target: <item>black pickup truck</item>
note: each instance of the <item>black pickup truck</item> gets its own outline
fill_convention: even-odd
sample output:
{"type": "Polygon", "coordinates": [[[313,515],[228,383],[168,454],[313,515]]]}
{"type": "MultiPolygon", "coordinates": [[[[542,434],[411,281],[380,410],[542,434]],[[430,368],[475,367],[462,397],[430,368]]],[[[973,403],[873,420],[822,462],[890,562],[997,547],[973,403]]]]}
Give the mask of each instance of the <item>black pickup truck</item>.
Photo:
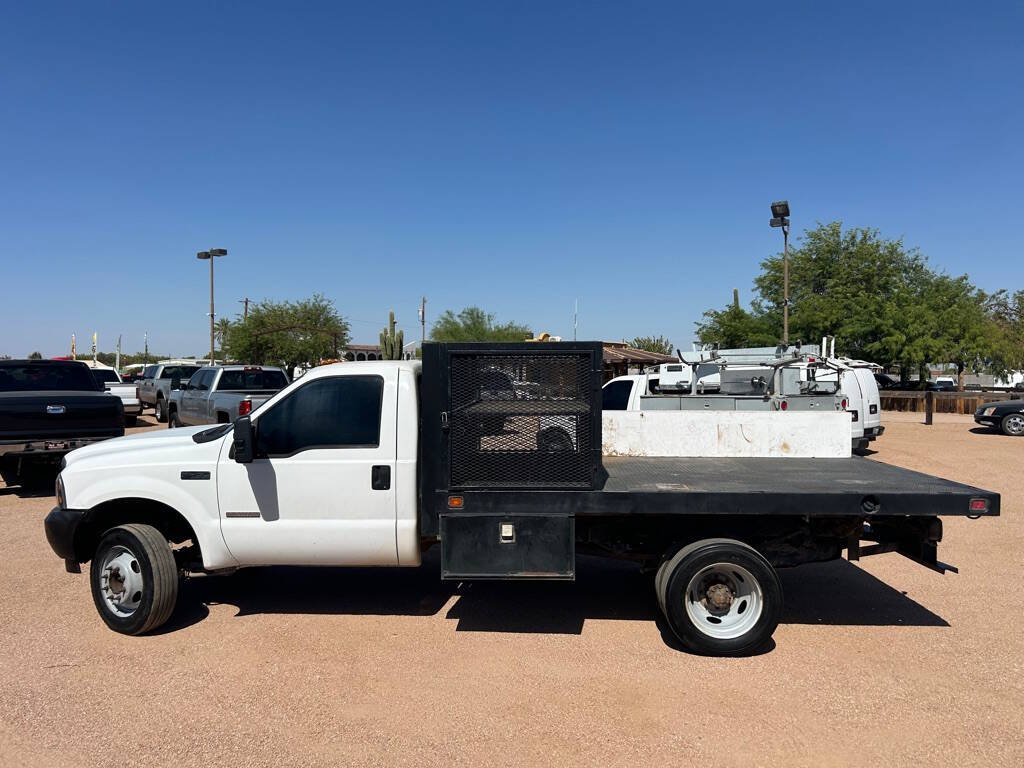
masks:
{"type": "Polygon", "coordinates": [[[53,479],[55,467],[67,452],[84,445],[124,434],[124,413],[120,398],[107,392],[93,377],[85,364],[73,361],[27,360],[0,360],[0,477],[8,484],[38,484],[53,479]]]}

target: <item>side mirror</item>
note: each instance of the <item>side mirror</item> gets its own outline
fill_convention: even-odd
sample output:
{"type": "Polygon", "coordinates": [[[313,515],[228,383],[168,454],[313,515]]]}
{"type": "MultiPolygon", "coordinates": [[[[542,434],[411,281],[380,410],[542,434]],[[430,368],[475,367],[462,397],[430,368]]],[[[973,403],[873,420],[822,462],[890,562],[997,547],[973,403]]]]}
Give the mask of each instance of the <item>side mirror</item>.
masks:
{"type": "Polygon", "coordinates": [[[181,381],[180,376],[176,376],[171,378],[171,382],[170,387],[171,390],[181,390],[181,381]]]}
{"type": "Polygon", "coordinates": [[[251,420],[247,415],[238,419],[234,422],[233,431],[233,444],[234,460],[238,463],[252,463],[254,456],[254,432],[251,420]]]}

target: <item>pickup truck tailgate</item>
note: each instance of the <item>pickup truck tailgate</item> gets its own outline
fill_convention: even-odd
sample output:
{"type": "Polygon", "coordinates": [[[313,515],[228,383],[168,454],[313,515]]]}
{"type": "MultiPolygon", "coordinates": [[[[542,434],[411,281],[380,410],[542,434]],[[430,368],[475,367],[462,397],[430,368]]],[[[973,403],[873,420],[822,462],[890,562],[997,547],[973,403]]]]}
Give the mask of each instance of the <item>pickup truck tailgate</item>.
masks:
{"type": "Polygon", "coordinates": [[[0,392],[0,440],[43,440],[49,438],[90,437],[109,437],[123,434],[123,407],[119,397],[107,393],[73,392],[48,392],[43,399],[39,393],[0,392]]]}

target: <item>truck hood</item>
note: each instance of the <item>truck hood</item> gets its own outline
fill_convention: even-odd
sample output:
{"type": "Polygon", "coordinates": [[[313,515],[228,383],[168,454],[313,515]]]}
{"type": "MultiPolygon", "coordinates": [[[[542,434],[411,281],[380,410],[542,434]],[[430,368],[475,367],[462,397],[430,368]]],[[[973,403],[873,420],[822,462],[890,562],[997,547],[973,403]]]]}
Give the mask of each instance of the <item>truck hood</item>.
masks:
{"type": "MultiPolygon", "coordinates": [[[[70,467],[78,461],[97,459],[102,460],[112,459],[114,463],[122,463],[135,465],[146,462],[151,455],[154,459],[157,452],[179,454],[183,456],[193,451],[200,452],[202,448],[209,448],[211,443],[197,444],[192,438],[193,434],[210,429],[211,424],[192,427],[151,431],[107,440],[71,451],[66,458],[66,465],[70,467]]],[[[213,442],[219,444],[219,440],[213,442]]]]}

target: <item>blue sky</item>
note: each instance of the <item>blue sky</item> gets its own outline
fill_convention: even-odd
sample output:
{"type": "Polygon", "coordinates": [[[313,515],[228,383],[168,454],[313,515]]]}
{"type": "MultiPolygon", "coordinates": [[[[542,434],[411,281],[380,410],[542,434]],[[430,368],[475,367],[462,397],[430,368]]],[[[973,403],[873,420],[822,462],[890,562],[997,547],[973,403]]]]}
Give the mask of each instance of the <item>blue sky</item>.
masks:
{"type": "Polygon", "coordinates": [[[416,311],[421,293],[428,297],[428,316],[476,303],[506,319],[571,338],[573,300],[580,299],[579,337],[613,339],[661,333],[686,346],[703,309],[729,301],[735,286],[746,303],[759,260],[780,248],[780,233],[768,227],[770,200],[789,198],[796,230],[832,219],[875,227],[922,249],[935,267],[969,275],[983,288],[1024,287],[1020,223],[1024,214],[1024,5],[1017,3],[568,3],[534,2],[396,3],[3,3],[0,27],[0,354],[62,354],[73,331],[84,348],[94,330],[106,350],[124,333],[126,350],[141,349],[145,330],[152,349],[175,354],[202,353],[207,344],[208,272],[193,254],[211,246],[230,250],[217,265],[217,314],[235,314],[241,298],[297,298],[322,291],[351,322],[355,342],[374,341],[391,308],[408,333],[418,334],[416,311]]]}

